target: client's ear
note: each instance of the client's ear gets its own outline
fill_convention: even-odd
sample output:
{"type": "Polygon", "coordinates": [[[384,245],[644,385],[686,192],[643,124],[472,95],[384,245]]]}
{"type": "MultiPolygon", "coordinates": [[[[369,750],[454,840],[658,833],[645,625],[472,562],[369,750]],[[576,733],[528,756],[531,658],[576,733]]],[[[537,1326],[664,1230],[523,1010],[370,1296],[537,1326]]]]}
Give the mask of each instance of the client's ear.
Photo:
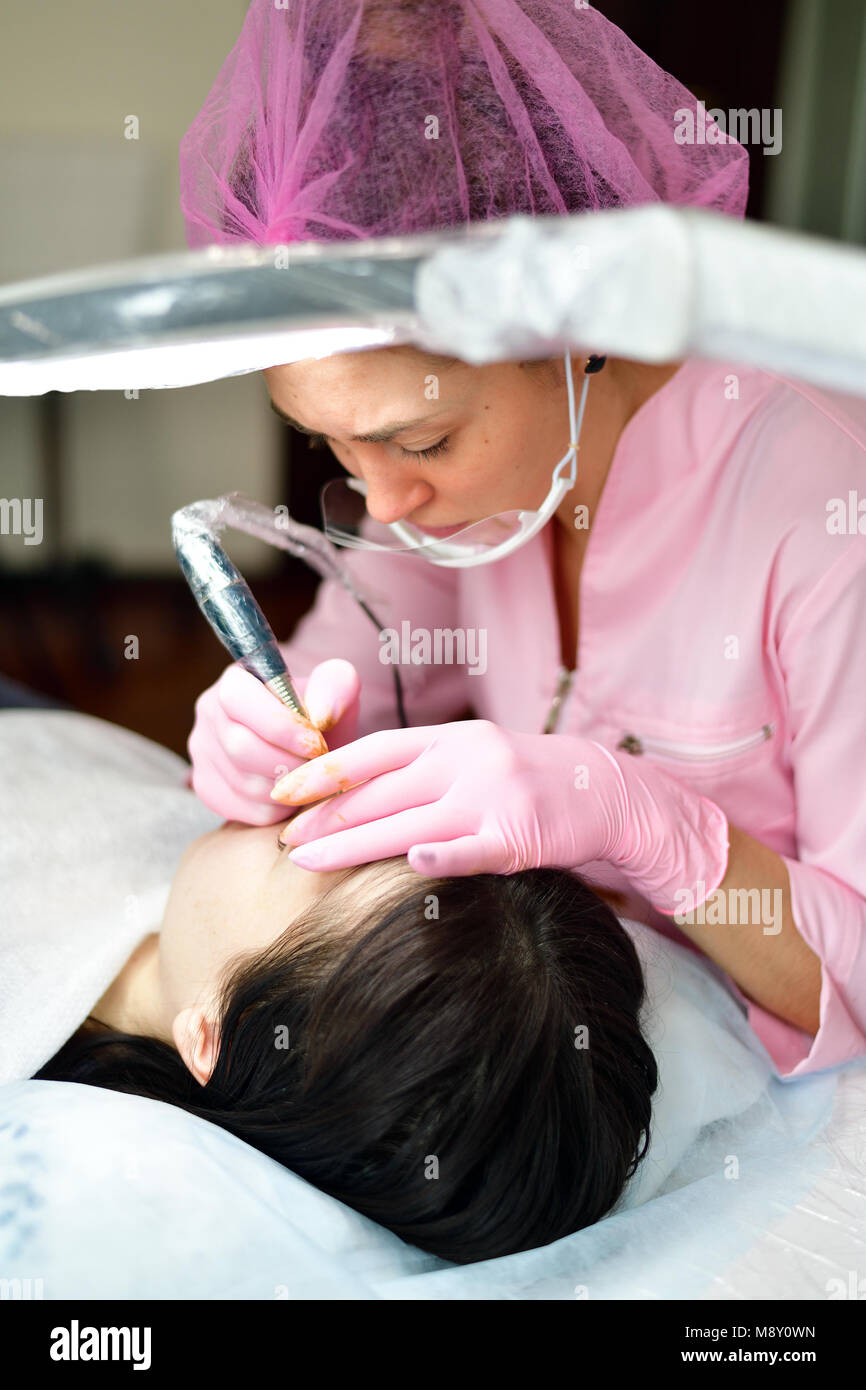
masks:
{"type": "Polygon", "coordinates": [[[220,1041],[218,1025],[203,1008],[186,1008],[178,1013],[172,1022],[172,1035],[176,1046],[186,1066],[201,1085],[207,1084],[213,1071],[219,1051],[220,1041]]]}

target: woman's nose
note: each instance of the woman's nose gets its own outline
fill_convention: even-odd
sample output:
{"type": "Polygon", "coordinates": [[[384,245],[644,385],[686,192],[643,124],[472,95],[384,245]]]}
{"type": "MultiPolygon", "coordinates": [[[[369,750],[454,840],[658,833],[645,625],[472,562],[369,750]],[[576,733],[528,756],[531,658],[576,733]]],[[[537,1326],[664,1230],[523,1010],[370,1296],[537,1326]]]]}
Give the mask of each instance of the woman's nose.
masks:
{"type": "Polygon", "coordinates": [[[431,499],[433,492],[431,485],[416,477],[402,475],[399,469],[391,465],[386,469],[376,466],[362,466],[360,474],[367,487],[365,504],[368,514],[381,524],[393,524],[404,519],[431,499]]]}

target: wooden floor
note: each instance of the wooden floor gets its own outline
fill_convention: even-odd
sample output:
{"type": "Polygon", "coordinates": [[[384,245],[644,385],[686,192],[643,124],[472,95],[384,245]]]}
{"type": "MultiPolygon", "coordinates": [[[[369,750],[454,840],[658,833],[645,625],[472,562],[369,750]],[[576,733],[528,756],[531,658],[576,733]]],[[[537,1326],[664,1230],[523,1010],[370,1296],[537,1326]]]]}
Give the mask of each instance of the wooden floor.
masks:
{"type": "MultiPolygon", "coordinates": [[[[115,722],[157,741],[185,757],[196,697],[217,678],[230,659],[201,615],[183,579],[120,579],[97,568],[79,568],[47,578],[25,579],[3,575],[0,584],[0,674],[85,713],[115,722]],[[138,639],[138,658],[127,658],[130,636],[138,639]]],[[[288,640],[297,622],[313,603],[318,578],[304,566],[289,559],[285,573],[251,586],[279,640],[288,640]]]]}

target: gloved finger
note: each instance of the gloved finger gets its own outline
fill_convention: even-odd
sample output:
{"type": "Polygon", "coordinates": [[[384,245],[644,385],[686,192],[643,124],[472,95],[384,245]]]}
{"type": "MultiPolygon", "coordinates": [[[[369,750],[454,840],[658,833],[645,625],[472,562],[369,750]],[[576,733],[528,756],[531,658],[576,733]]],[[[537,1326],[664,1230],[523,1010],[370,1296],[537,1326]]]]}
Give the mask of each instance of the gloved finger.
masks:
{"type": "Polygon", "coordinates": [[[419,778],[419,768],[413,763],[389,773],[383,773],[356,788],[332,796],[325,802],[297,814],[286,828],[285,843],[295,846],[329,835],[339,830],[352,828],[417,807],[427,806],[439,799],[441,789],[434,776],[428,779],[419,778]]]}
{"type": "Polygon", "coordinates": [[[496,841],[480,833],[465,836],[443,843],[414,844],[407,852],[408,862],[415,871],[427,877],[447,877],[468,876],[481,873],[504,873],[517,871],[503,867],[502,847],[496,841]]]}
{"type": "Polygon", "coordinates": [[[306,680],[302,698],[312,722],[325,733],[349,717],[355,723],[349,736],[353,739],[357,725],[361,679],[356,669],[348,660],[341,658],[330,658],[315,666],[306,680]]]}
{"type": "Polygon", "coordinates": [[[227,761],[242,773],[254,775],[266,782],[265,797],[269,797],[274,782],[303,764],[305,760],[285,749],[267,741],[245,724],[231,718],[218,706],[209,725],[215,741],[227,761]]]}
{"type": "Polygon", "coordinates": [[[281,780],[272,790],[274,799],[286,804],[307,804],[339,791],[344,791],[383,773],[405,766],[431,747],[441,735],[442,726],[433,725],[406,729],[377,731],[310,761],[281,780]]]}
{"type": "Polygon", "coordinates": [[[443,814],[438,803],[432,806],[417,807],[356,828],[339,831],[290,851],[290,859],[301,867],[319,871],[347,868],[405,854],[413,844],[448,839],[447,812],[443,814]]]}
{"type": "MultiPolygon", "coordinates": [[[[224,748],[217,731],[211,722],[196,727],[190,736],[188,747],[194,767],[202,770],[210,764],[236,795],[247,801],[256,801],[274,806],[269,794],[272,784],[272,770],[281,766],[287,771],[301,765],[301,761],[282,750],[275,750],[274,758],[268,758],[264,772],[245,771],[224,748]]],[[[251,739],[257,737],[247,731],[251,739]]]]}
{"type": "Polygon", "coordinates": [[[306,725],[255,677],[238,664],[227,669],[214,688],[220,705],[226,715],[237,722],[245,725],[266,741],[305,759],[322,754],[324,746],[320,735],[306,725]]]}
{"type": "Polygon", "coordinates": [[[201,767],[193,766],[192,787],[203,804],[226,820],[259,826],[273,824],[284,818],[285,813],[271,804],[253,801],[239,797],[211,763],[201,767]]]}

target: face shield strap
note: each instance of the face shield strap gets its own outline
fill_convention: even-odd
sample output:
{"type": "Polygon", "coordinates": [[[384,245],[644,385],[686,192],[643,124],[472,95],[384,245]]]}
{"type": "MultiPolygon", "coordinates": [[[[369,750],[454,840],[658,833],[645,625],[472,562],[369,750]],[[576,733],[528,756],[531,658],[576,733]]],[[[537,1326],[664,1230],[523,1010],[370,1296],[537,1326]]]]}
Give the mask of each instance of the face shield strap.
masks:
{"type": "MultiPolygon", "coordinates": [[[[584,372],[584,381],[576,417],[570,352],[564,353],[569,410],[570,438],[569,449],[554,469],[548,494],[539,510],[497,514],[502,518],[511,518],[519,529],[505,540],[478,550],[477,542],[461,542],[460,537],[497,521],[496,515],[472,524],[453,538],[442,539],[425,534],[423,529],[404,522],[393,523],[386,528],[405,545],[402,549],[348,534],[329,525],[324,499],[331,484],[327,484],[322,492],[326,534],[333,543],[360,549],[371,549],[413,555],[443,567],[471,567],[494,562],[517,549],[534,537],[551,518],[565,495],[574,486],[577,476],[577,457],[590,377],[603,368],[607,358],[595,355],[589,356],[584,372]],[[569,464],[568,476],[563,478],[563,472],[569,464]]],[[[367,486],[359,479],[344,480],[351,489],[364,496],[367,486]]]]}
{"type": "Polygon", "coordinates": [[[566,353],[565,357],[571,439],[569,449],[554,471],[551,485],[555,485],[561,480],[561,472],[567,462],[571,461],[571,468],[567,484],[567,491],[575,485],[577,474],[577,457],[590,376],[602,368],[607,358],[590,357],[584,372],[584,380],[576,422],[575,421],[574,392],[570,357],[570,353],[566,353]]]}

